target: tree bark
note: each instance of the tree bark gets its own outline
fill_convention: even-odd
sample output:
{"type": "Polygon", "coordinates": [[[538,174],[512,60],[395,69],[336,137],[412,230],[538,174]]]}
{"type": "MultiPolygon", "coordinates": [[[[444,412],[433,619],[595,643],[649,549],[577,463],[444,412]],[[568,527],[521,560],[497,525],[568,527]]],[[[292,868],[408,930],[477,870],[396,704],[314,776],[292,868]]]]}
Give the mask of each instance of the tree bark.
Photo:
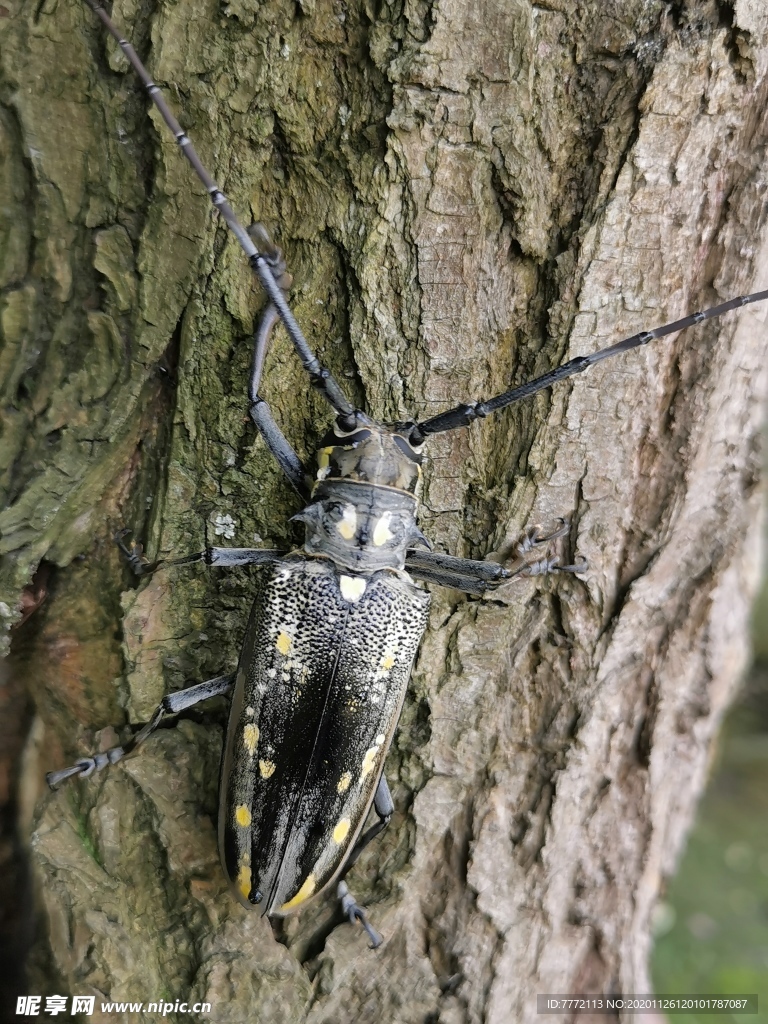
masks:
{"type": "MultiPolygon", "coordinates": [[[[263,301],[247,265],[117,51],[83,4],[4,0],[0,20],[0,321],[2,610],[9,625],[38,565],[47,567],[46,600],[13,635],[12,667],[38,708],[19,787],[22,824],[36,814],[29,853],[40,915],[26,990],[129,1000],[210,1001],[214,1021],[533,1022],[538,992],[647,992],[652,906],[678,855],[705,779],[712,744],[747,657],[746,624],[759,562],[759,436],[766,386],[766,310],[745,311],[610,362],[527,403],[430,443],[420,524],[438,551],[505,559],[527,525],[570,519],[572,547],[590,563],[584,576],[525,580],[482,600],[438,591],[387,770],[397,809],[391,826],[354,868],[349,884],[387,941],[375,955],[326,899],[275,927],[229,898],[216,853],[214,813],[225,704],[158,735],[142,754],[92,779],[44,796],[41,773],[117,740],[110,726],[145,721],[163,693],[234,668],[254,586],[249,572],[174,568],[133,586],[110,539],[118,526],[131,525],[152,557],[220,543],[288,547],[301,538],[288,520],[299,506],[247,418],[250,336],[263,301]]],[[[768,228],[766,224],[768,19],[761,1],[570,0],[391,3],[179,0],[175,5],[115,4],[114,13],[242,218],[264,221],[287,252],[294,312],[321,358],[377,419],[424,418],[462,400],[490,396],[585,352],[768,283],[768,228]]],[[[281,333],[269,358],[263,392],[304,460],[330,421],[281,333]]]]}

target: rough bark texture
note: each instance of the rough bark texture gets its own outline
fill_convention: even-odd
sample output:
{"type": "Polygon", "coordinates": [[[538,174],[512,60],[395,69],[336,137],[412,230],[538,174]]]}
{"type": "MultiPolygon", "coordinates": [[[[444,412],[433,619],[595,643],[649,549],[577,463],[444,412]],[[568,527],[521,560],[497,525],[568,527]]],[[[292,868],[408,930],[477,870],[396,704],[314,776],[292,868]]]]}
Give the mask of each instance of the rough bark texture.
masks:
{"type": "MultiPolygon", "coordinates": [[[[290,545],[295,501],[247,419],[246,386],[252,326],[263,301],[246,265],[113,46],[77,0],[5,1],[0,9],[0,349],[3,606],[8,621],[42,559],[48,598],[14,634],[12,672],[26,684],[39,714],[15,790],[22,826],[35,816],[29,855],[40,915],[25,991],[212,1002],[215,1021],[533,1022],[536,992],[648,991],[650,911],[679,851],[705,777],[711,745],[745,660],[745,624],[758,561],[758,447],[768,336],[759,307],[602,366],[551,394],[432,443],[420,523],[436,548],[474,557],[505,556],[526,525],[570,517],[574,548],[590,562],[585,577],[527,581],[483,601],[437,592],[402,723],[386,767],[398,808],[391,828],[361,859],[349,882],[388,941],[375,955],[325,900],[276,929],[229,898],[216,855],[214,818],[224,705],[160,734],[142,755],[90,781],[44,795],[41,773],[116,738],[105,726],[144,720],[163,693],[234,666],[253,584],[247,571],[170,570],[133,587],[110,540],[116,526],[133,525],[151,553],[193,551],[209,543],[290,545]]],[[[114,10],[239,212],[269,225],[287,251],[296,317],[352,396],[379,419],[430,415],[461,399],[484,396],[626,335],[768,283],[768,229],[766,225],[768,20],[762,0],[599,0],[392,2],[189,0],[160,5],[124,0],[114,10]]],[[[303,457],[329,421],[281,335],[269,360],[264,393],[303,457]]]]}

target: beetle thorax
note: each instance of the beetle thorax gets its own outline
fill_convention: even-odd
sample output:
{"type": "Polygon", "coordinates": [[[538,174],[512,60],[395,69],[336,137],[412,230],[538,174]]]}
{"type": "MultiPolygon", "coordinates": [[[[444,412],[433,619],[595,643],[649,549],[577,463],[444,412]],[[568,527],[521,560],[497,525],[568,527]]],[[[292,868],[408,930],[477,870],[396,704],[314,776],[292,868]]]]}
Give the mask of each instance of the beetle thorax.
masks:
{"type": "Polygon", "coordinates": [[[363,572],[387,568],[403,569],[407,549],[425,541],[416,524],[417,499],[415,493],[421,474],[421,458],[396,427],[389,428],[367,420],[365,427],[345,434],[337,427],[324,440],[318,452],[318,472],[312,495],[314,501],[295,518],[306,523],[305,549],[308,554],[328,556],[341,566],[363,572]]]}

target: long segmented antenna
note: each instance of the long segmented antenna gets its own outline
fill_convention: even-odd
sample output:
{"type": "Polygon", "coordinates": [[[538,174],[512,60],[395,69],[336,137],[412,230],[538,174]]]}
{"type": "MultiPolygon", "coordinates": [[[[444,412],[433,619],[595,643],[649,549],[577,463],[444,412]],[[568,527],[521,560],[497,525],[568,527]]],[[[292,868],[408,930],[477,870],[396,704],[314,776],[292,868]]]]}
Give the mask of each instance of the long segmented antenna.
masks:
{"type": "Polygon", "coordinates": [[[221,213],[230,229],[239,242],[270,300],[277,310],[304,368],[308,372],[312,385],[323,394],[338,416],[353,417],[355,409],[328,370],[321,365],[305,339],[266,260],[236,216],[224,194],[218,187],[202,163],[194,147],[167,105],[161,91],[151,78],[130,42],[123,37],[103,7],[94,0],[84,0],[118,44],[141,80],[148,93],[176,140],[182,152],[204,185],[215,208],[221,213]]]}
{"type": "Polygon", "coordinates": [[[535,394],[571,376],[582,372],[597,363],[704,321],[718,317],[731,310],[756,302],[768,299],[768,289],[736,298],[649,331],[640,332],[613,345],[588,355],[576,357],[542,376],[485,401],[463,404],[415,425],[411,434],[411,443],[421,443],[427,436],[467,426],[476,420],[535,394]]]}

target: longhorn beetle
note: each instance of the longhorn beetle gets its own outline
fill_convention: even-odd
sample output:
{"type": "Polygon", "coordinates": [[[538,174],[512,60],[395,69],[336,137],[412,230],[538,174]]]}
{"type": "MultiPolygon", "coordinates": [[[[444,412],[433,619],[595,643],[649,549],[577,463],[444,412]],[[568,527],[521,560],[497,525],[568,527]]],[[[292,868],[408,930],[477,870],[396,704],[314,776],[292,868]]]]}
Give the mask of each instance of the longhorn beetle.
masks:
{"type": "MultiPolygon", "coordinates": [[[[165,697],[149,721],[130,741],[47,775],[51,787],[73,775],[86,776],[118,761],[141,744],[165,718],[218,694],[233,693],[220,776],[219,845],[222,863],[236,899],[271,916],[287,915],[335,882],[344,915],[363,924],[374,947],[382,942],[343,881],[351,865],[391,818],[394,804],[381,769],[398,720],[414,657],[426,625],[430,597],[413,579],[481,595],[513,579],[545,573],[579,571],[584,565],[562,565],[547,553],[546,544],[568,530],[564,524],[547,537],[534,528],[520,542],[516,567],[435,554],[415,523],[423,444],[433,435],[463,427],[607,359],[750,303],[768,299],[768,290],[740,297],[649,331],[643,331],[595,353],[576,358],[534,380],[489,399],[461,405],[426,420],[381,424],[354,407],[311,350],[284,297],[291,282],[281,253],[259,224],[246,231],[206,169],[134,50],[95,0],[86,1],[121,47],[242,249],[270,299],[256,332],[249,390],[250,413],[266,445],[306,505],[294,519],[305,523],[304,549],[293,551],[215,548],[164,564],[181,564],[201,560],[212,566],[262,566],[236,674],[221,676],[165,697]],[[319,446],[315,476],[310,478],[258,391],[273,326],[281,320],[312,384],[332,408],[336,422],[319,446]],[[362,832],[372,804],[378,821],[362,832]]],[[[145,565],[139,546],[126,547],[121,533],[116,539],[138,575],[162,564],[145,565]]]]}

